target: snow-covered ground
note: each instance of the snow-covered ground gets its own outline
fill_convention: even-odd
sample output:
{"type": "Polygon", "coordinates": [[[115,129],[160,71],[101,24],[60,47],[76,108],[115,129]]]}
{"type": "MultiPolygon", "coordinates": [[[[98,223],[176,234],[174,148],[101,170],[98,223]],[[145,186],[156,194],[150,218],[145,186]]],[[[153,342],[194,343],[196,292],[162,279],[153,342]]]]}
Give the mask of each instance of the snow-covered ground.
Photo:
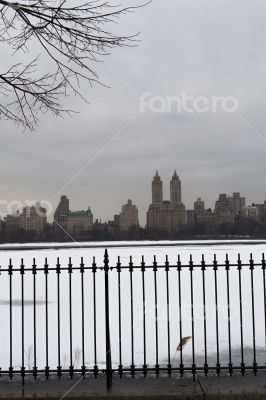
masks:
{"type": "MultiPolygon", "coordinates": [[[[119,254],[123,265],[128,265],[130,255],[138,266],[144,254],[146,265],[151,264],[156,254],[158,264],[164,264],[167,254],[171,264],[176,264],[178,253],[183,264],[187,264],[191,253],[195,264],[200,264],[202,253],[207,263],[211,263],[215,253],[219,262],[224,262],[227,253],[230,261],[235,263],[239,252],[243,262],[248,262],[251,252],[256,263],[261,261],[262,253],[266,252],[266,244],[230,242],[222,245],[209,241],[205,243],[199,242],[173,243],[165,242],[133,243],[122,243],[123,247],[109,247],[110,266],[115,266],[119,254]]],[[[74,267],[78,267],[82,255],[86,266],[91,264],[95,255],[98,266],[103,264],[104,246],[108,247],[109,243],[101,243],[89,248],[67,248],[55,250],[53,243],[50,249],[12,250],[0,251],[0,266],[6,268],[11,257],[14,268],[19,267],[22,257],[26,267],[31,267],[34,257],[38,267],[42,266],[46,256],[50,267],[54,267],[59,256],[61,265],[66,267],[70,256],[74,267]]],[[[255,304],[257,357],[260,364],[264,365],[266,361],[265,340],[265,321],[263,279],[263,270],[259,266],[254,269],[254,294],[255,304]]],[[[1,320],[0,347],[0,366],[5,370],[9,365],[9,275],[5,272],[0,275],[0,316],[1,320]]],[[[134,335],[135,365],[143,365],[143,325],[142,278],[140,269],[133,272],[134,335]]],[[[159,359],[161,364],[168,363],[166,276],[165,270],[159,270],[157,274],[158,296],[158,319],[159,359]]],[[[196,363],[203,366],[204,344],[203,296],[202,289],[202,272],[200,268],[194,268],[194,302],[196,363]]],[[[93,367],[94,363],[93,289],[93,273],[87,270],[84,275],[85,301],[85,359],[87,367],[93,367]]],[[[122,347],[123,365],[131,365],[131,339],[130,288],[129,273],[126,269],[121,275],[122,319],[122,347]]],[[[216,333],[214,285],[214,272],[212,268],[208,268],[205,273],[206,285],[207,333],[207,347],[209,358],[209,364],[214,366],[216,362],[216,333]]],[[[253,342],[250,271],[248,267],[242,269],[243,327],[246,363],[252,365],[252,349],[253,342]]],[[[228,332],[226,270],[222,268],[218,270],[219,338],[222,365],[228,365],[228,332]]],[[[149,365],[155,365],[155,338],[154,272],[148,269],[145,273],[146,295],[147,361],[149,365]]],[[[61,366],[69,367],[69,275],[67,271],[60,273],[61,303],[61,366]]],[[[57,368],[57,278],[55,270],[48,274],[49,284],[49,367],[57,368]]],[[[240,332],[238,275],[237,268],[232,267],[230,271],[231,330],[233,353],[233,363],[239,364],[240,332]]],[[[15,368],[21,366],[21,275],[17,271],[13,276],[13,364],[15,368]]],[[[42,369],[45,365],[45,291],[44,272],[39,272],[37,278],[37,366],[42,369]]],[[[104,271],[98,271],[96,275],[97,307],[97,356],[100,368],[104,364],[105,356],[104,289],[104,271]]],[[[112,361],[116,365],[119,360],[118,287],[117,272],[114,268],[110,273],[110,298],[112,361]]],[[[33,326],[33,277],[31,272],[26,272],[25,277],[25,348],[26,364],[32,364],[33,326]]],[[[169,273],[170,307],[170,345],[172,358],[179,340],[178,273],[173,268],[169,273]]],[[[81,326],[81,275],[79,271],[75,271],[72,276],[73,298],[73,349],[78,354],[82,347],[81,326]]],[[[188,268],[184,268],[181,273],[182,287],[182,310],[183,336],[191,335],[190,279],[188,268]]],[[[191,341],[185,349],[183,362],[188,367],[191,363],[191,341]]],[[[82,359],[78,357],[77,365],[81,367],[82,359]]],[[[179,362],[179,354],[174,361],[176,366],[179,362]]]]}

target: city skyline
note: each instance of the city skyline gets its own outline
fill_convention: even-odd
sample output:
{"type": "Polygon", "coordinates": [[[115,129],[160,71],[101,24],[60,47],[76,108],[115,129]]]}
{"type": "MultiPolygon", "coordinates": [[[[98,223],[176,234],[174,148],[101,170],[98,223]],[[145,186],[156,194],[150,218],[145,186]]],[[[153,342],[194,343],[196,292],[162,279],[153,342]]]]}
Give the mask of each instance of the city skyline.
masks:
{"type": "Polygon", "coordinates": [[[90,204],[86,209],[76,210],[69,206],[71,201],[66,195],[62,195],[56,209],[46,209],[42,201],[32,205],[28,204],[15,212],[9,213],[0,223],[0,242],[35,241],[51,242],[103,240],[162,239],[178,239],[204,237],[242,237],[249,236],[264,237],[266,233],[266,202],[247,205],[246,200],[239,192],[235,192],[230,196],[224,193],[220,193],[213,209],[205,207],[205,199],[197,198],[193,204],[193,209],[187,209],[182,200],[182,182],[175,169],[171,178],[169,188],[169,196],[165,199],[163,191],[164,183],[157,169],[151,183],[151,200],[147,210],[145,223],[140,223],[138,206],[130,199],[113,216],[106,221],[94,214],[93,209],[90,204]]]}
{"type": "MultiPolygon", "coordinates": [[[[113,211],[113,212],[109,217],[105,218],[101,215],[95,214],[95,204],[92,204],[88,198],[87,203],[84,204],[84,198],[82,207],[76,207],[75,201],[71,196],[64,194],[60,197],[65,196],[69,199],[71,198],[71,211],[76,212],[80,210],[84,211],[88,210],[92,210],[94,220],[98,220],[103,222],[107,222],[113,219],[114,215],[119,213],[123,204],[127,201],[132,200],[138,209],[140,226],[146,226],[147,220],[146,214],[149,206],[152,202],[153,198],[152,189],[152,183],[148,183],[145,197],[150,197],[148,204],[142,209],[132,196],[123,197],[127,200],[121,201],[119,207],[113,211]]],[[[237,192],[244,196],[247,206],[252,206],[252,204],[258,204],[264,202],[263,198],[258,201],[249,201],[244,193],[234,190],[233,192],[229,193],[221,191],[214,195],[215,199],[213,204],[205,195],[195,195],[194,198],[190,199],[189,205],[184,201],[183,201],[186,211],[193,210],[195,202],[198,200],[203,200],[206,209],[214,210],[216,201],[217,201],[220,195],[224,193],[230,196],[237,192]]],[[[171,200],[172,194],[171,184],[174,177],[180,178],[177,174],[177,169],[174,169],[173,175],[170,177],[168,176],[168,180],[164,179],[161,180],[162,185],[161,189],[162,193],[161,192],[162,199],[171,200]]],[[[40,199],[34,200],[25,199],[25,205],[22,200],[18,200],[22,205],[21,207],[13,210],[13,212],[22,211],[22,208],[32,203],[33,206],[35,202],[44,202],[49,205],[49,200],[40,199]]],[[[47,218],[50,223],[54,220],[53,216],[58,206],[58,201],[53,207],[52,203],[48,211],[47,218]]],[[[153,177],[162,179],[157,168],[153,177]]],[[[9,212],[3,213],[3,205],[0,216],[2,220],[9,212]]],[[[182,194],[182,198],[185,197],[183,189],[184,181],[182,180],[182,194]]],[[[181,185],[180,188],[179,201],[180,203],[181,195],[181,185]]],[[[13,200],[14,204],[17,202],[13,200]]],[[[108,194],[105,195],[109,198],[108,194]]]]}

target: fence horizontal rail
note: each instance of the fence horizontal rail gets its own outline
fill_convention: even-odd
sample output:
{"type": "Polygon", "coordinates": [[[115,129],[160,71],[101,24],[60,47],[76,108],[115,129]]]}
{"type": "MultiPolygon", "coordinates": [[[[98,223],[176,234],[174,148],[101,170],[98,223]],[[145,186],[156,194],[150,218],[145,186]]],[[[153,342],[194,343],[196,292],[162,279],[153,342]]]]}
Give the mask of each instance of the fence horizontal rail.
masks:
{"type": "Polygon", "coordinates": [[[106,373],[108,389],[112,384],[112,375],[128,373],[133,377],[138,373],[145,375],[165,373],[170,376],[175,373],[181,375],[190,372],[194,379],[198,372],[219,374],[224,371],[230,374],[239,370],[243,376],[247,370],[252,370],[256,375],[258,370],[266,370],[266,284],[265,277],[266,261],[263,253],[260,262],[255,262],[251,253],[249,262],[242,262],[239,254],[235,263],[230,263],[228,255],[223,263],[218,262],[215,255],[212,262],[206,260],[203,254],[200,262],[194,263],[191,255],[188,263],[183,263],[178,255],[175,263],[169,261],[167,256],[164,262],[158,262],[156,256],[150,264],[142,257],[141,262],[134,264],[132,256],[126,265],[121,263],[120,256],[115,263],[111,263],[106,249],[103,264],[97,265],[94,257],[92,265],[86,265],[82,256],[79,264],[73,263],[71,258],[61,264],[60,259],[53,266],[46,257],[44,264],[36,263],[35,257],[29,267],[22,258],[19,267],[10,258],[9,265],[0,267],[0,315],[3,326],[0,337],[0,376],[8,375],[12,379],[14,375],[21,375],[23,384],[26,376],[44,375],[48,378],[52,374],[57,374],[59,378],[65,373],[69,376],[106,373]]]}

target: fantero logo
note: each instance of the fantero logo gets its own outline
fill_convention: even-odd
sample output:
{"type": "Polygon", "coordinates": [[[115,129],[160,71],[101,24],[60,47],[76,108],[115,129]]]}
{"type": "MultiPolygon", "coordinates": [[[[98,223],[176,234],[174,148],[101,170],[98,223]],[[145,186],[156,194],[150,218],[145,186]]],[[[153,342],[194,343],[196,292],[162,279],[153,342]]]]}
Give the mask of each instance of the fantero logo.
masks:
{"type": "Polygon", "coordinates": [[[139,109],[141,113],[149,112],[158,113],[175,113],[182,114],[186,113],[193,114],[198,114],[211,113],[215,114],[219,112],[230,113],[235,113],[239,107],[239,103],[236,97],[230,96],[225,97],[223,96],[213,96],[209,97],[203,96],[195,96],[189,95],[185,92],[183,92],[178,96],[152,96],[152,93],[148,92],[142,94],[139,101],[139,109]]]}

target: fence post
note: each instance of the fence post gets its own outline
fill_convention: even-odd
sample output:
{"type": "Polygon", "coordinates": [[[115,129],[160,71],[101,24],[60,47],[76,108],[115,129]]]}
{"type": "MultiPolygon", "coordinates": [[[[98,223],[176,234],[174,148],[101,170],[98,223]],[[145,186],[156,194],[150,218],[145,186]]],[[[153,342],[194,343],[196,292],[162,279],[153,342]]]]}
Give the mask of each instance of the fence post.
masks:
{"type": "Polygon", "coordinates": [[[111,389],[112,385],[112,370],[111,351],[110,334],[109,313],[109,259],[107,250],[105,250],[104,259],[105,282],[105,314],[106,336],[106,380],[107,388],[108,392],[111,389]]]}

